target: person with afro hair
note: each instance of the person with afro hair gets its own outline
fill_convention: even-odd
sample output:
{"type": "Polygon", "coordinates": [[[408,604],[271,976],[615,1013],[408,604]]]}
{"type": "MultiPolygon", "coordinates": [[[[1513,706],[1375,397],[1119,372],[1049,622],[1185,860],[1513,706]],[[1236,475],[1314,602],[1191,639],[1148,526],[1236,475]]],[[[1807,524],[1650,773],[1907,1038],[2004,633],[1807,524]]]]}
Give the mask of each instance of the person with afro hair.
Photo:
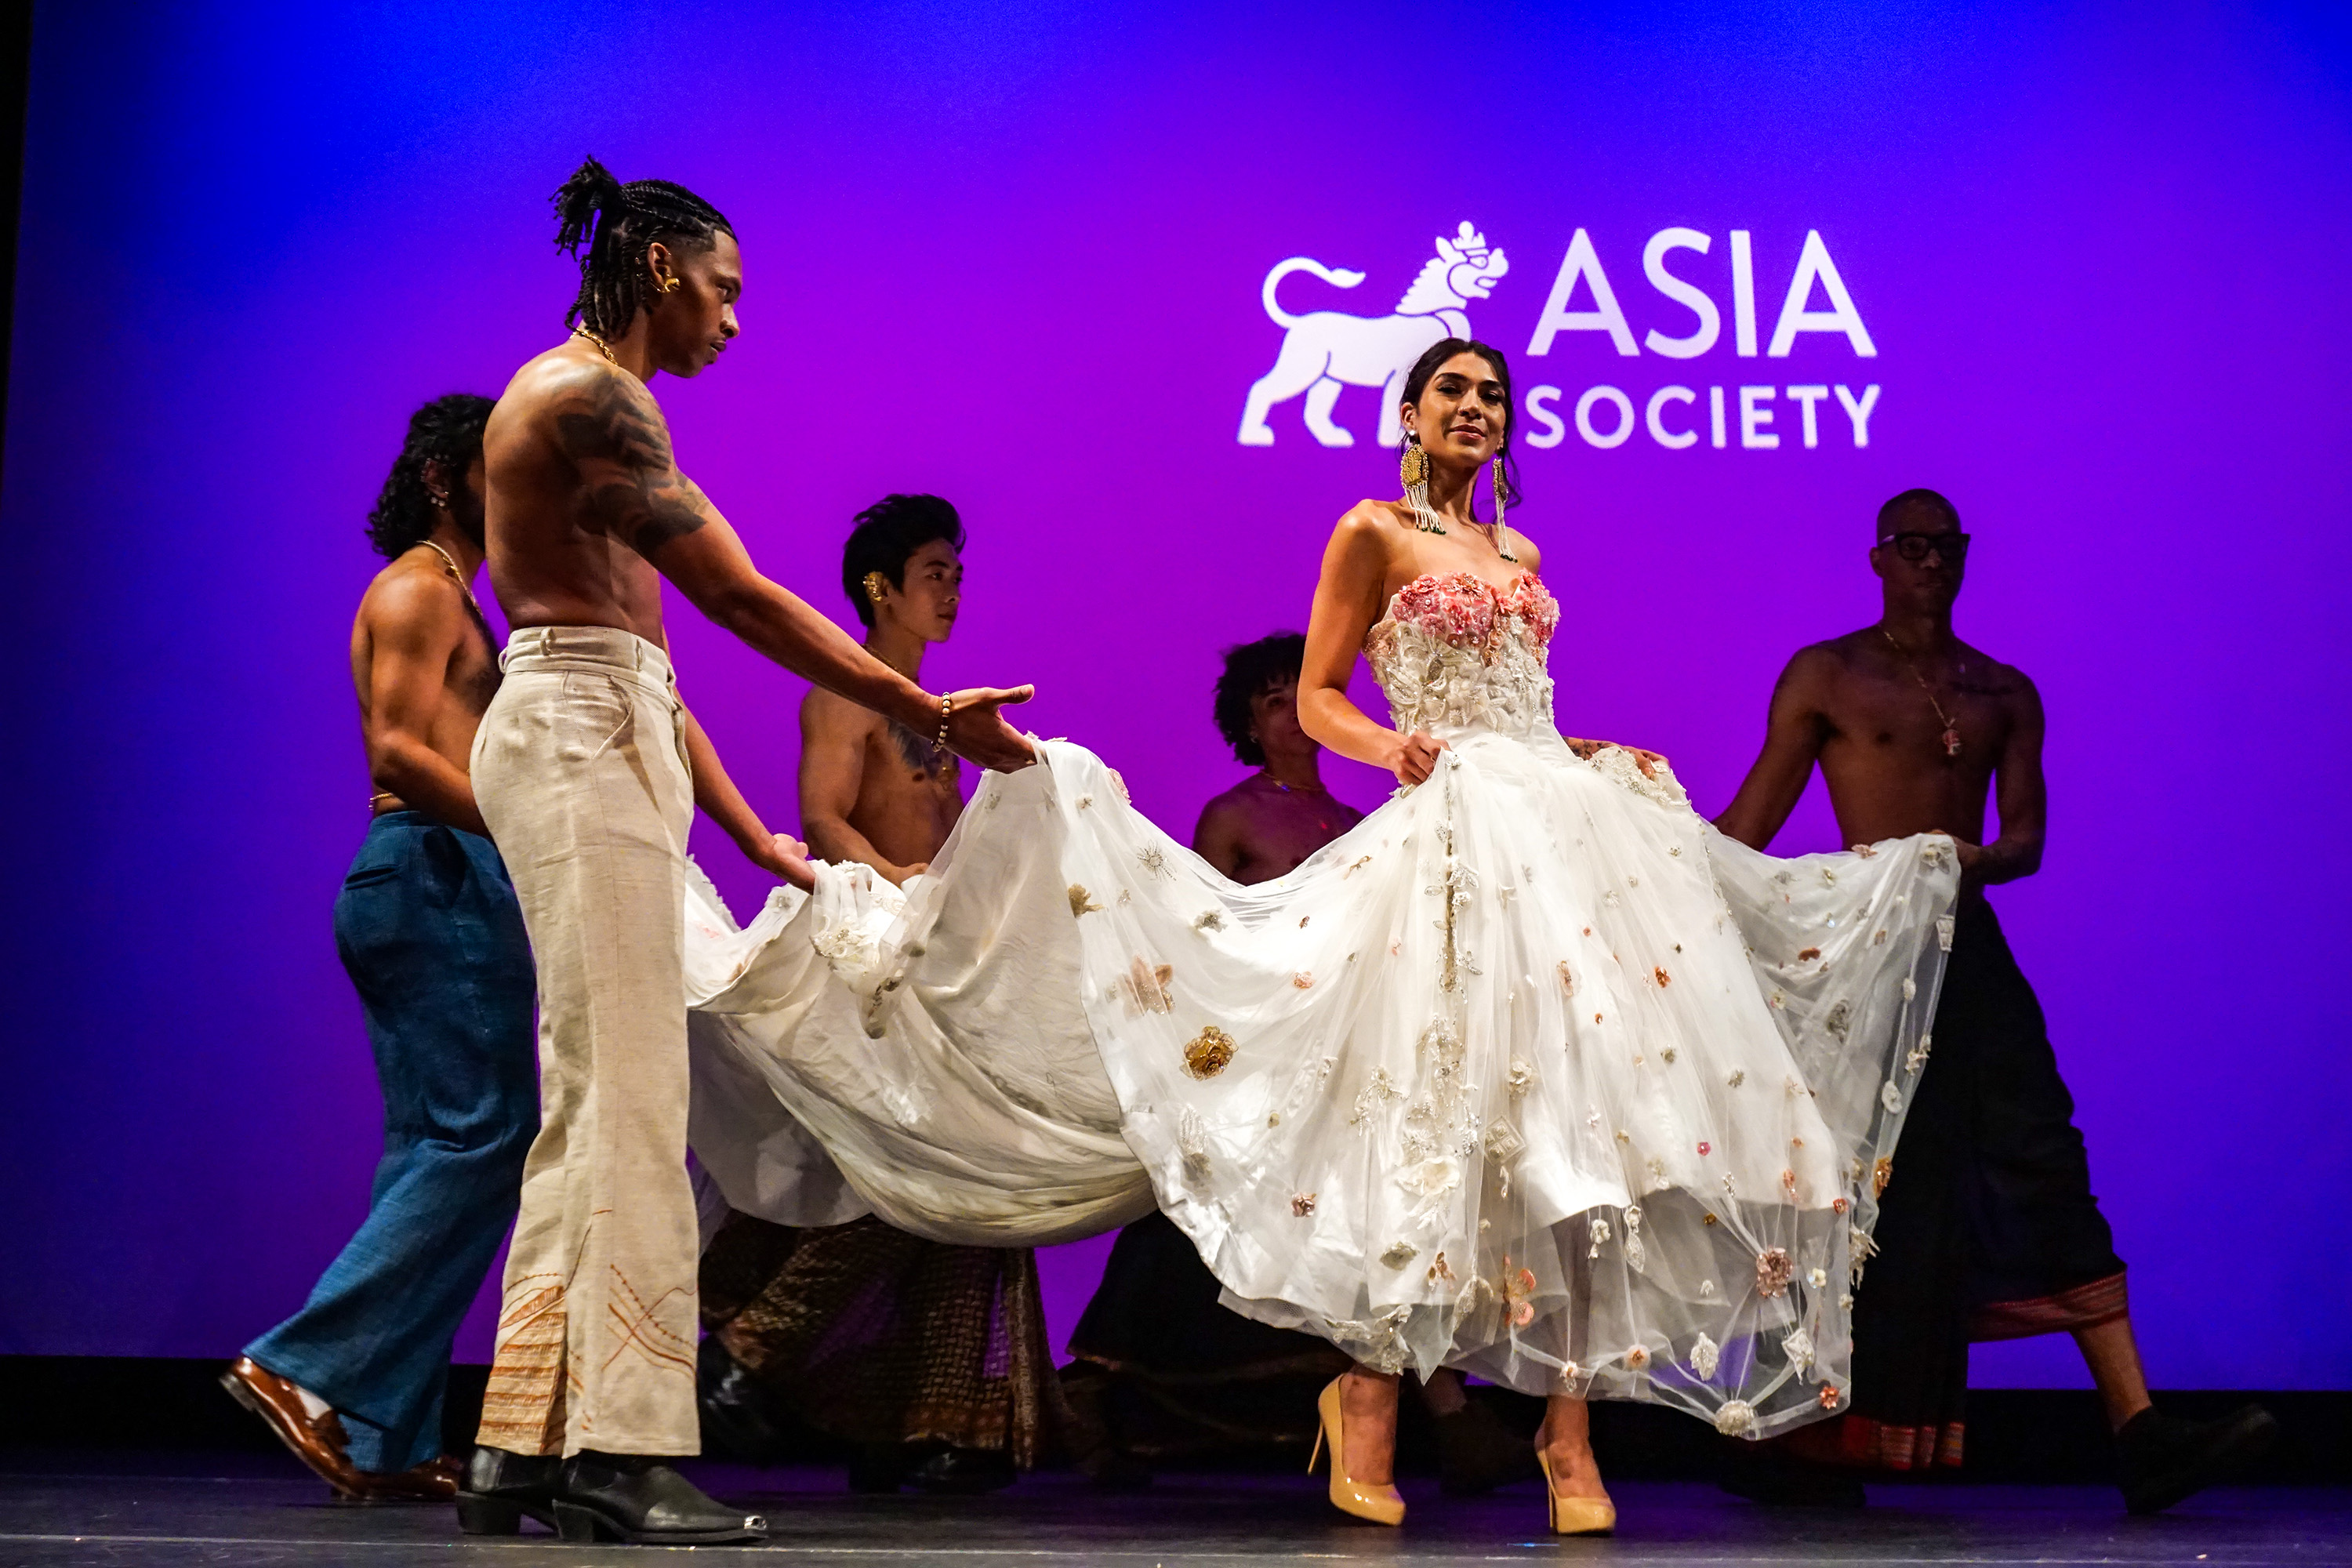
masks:
{"type": "Polygon", "coordinates": [[[1227,649],[1214,690],[1213,711],[1217,728],[1239,762],[1257,771],[1206,805],[1196,826],[1193,847],[1226,876],[1246,885],[1282,876],[1360,820],[1362,815],[1331,795],[1320,778],[1321,746],[1300,729],[1296,693],[1306,645],[1303,635],[1284,630],[1227,649]]]}

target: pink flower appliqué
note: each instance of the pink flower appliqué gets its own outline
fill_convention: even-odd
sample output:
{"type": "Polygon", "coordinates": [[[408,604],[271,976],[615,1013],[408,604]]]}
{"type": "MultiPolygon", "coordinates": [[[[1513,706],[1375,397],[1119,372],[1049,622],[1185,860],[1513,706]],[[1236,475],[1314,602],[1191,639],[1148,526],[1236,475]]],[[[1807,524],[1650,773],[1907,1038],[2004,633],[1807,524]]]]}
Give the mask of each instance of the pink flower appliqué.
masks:
{"type": "Polygon", "coordinates": [[[1461,647],[1483,645],[1490,633],[1496,614],[1495,595],[1487,584],[1474,574],[1460,572],[1444,574],[1425,574],[1401,588],[1391,608],[1393,618],[1402,623],[1410,623],[1446,643],[1461,647]]]}
{"type": "Polygon", "coordinates": [[[1522,1268],[1514,1270],[1508,1254],[1502,1258],[1502,1292],[1507,1321],[1514,1327],[1524,1327],[1532,1322],[1536,1314],[1532,1300],[1538,1282],[1531,1270],[1522,1268]]]}
{"type": "Polygon", "coordinates": [[[1412,624],[1454,647],[1479,648],[1491,658],[1496,640],[1506,632],[1506,620],[1515,620],[1538,649],[1548,646],[1559,624],[1559,605],[1535,574],[1524,574],[1507,593],[1499,593],[1474,573],[1459,572],[1443,574],[1426,574],[1406,584],[1396,595],[1390,611],[1395,622],[1412,624]]]}
{"type": "Polygon", "coordinates": [[[1559,618],[1559,605],[1536,574],[1530,573],[1522,575],[1509,593],[1499,599],[1497,606],[1499,613],[1517,617],[1538,648],[1548,647],[1556,630],[1559,618]]]}

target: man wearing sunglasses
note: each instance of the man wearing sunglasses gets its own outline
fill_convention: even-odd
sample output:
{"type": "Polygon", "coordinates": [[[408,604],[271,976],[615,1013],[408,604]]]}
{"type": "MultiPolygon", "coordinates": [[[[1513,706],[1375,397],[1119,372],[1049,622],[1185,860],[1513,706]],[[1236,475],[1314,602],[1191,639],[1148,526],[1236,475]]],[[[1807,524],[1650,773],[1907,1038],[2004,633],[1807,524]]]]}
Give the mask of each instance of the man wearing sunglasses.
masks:
{"type": "Polygon", "coordinates": [[[1782,826],[1818,763],[1844,841],[1859,845],[1933,830],[1955,837],[1964,874],[1948,964],[1918,1089],[1905,1126],[1854,1316],[1851,1413],[1746,1452],[1725,1485],[1760,1502],[1862,1503],[1861,1474],[1958,1466],[1961,1457],[1969,1343],[2066,1331],[2077,1340],[2117,1439],[2118,1479],[2131,1512],[2161,1510],[2259,1456],[2276,1426],[2258,1405],[2205,1425],[2158,1414],[2151,1405],[2128,1315],[2124,1268],[2091,1190],[2086,1155],[2037,1001],[2008,947],[1984,889],[2032,874],[2042,861],[2045,817],[2042,702],[2030,679],[1957,638],[1951,622],[1970,546],[1953,505],[1935,490],[1907,489],[1881,507],[1869,563],[1882,582],[1883,615],[1875,624],[1798,651],[1774,689],[1762,752],[1717,826],[1728,836],[1761,850],[1782,826]],[[1986,839],[1986,806],[1997,785],[1998,837],[1986,839]]]}

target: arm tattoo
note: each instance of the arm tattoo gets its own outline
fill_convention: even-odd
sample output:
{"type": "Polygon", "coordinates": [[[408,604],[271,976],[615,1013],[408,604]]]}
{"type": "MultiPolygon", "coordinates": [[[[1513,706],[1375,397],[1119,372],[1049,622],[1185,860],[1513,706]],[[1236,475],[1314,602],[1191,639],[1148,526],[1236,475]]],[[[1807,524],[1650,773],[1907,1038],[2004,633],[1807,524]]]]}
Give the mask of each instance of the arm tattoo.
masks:
{"type": "Polygon", "coordinates": [[[671,541],[696,531],[709,520],[701,490],[677,469],[665,422],[648,396],[627,386],[619,373],[601,375],[593,386],[566,399],[554,415],[558,445],[581,470],[585,489],[585,523],[593,531],[617,538],[646,558],[671,541]]]}

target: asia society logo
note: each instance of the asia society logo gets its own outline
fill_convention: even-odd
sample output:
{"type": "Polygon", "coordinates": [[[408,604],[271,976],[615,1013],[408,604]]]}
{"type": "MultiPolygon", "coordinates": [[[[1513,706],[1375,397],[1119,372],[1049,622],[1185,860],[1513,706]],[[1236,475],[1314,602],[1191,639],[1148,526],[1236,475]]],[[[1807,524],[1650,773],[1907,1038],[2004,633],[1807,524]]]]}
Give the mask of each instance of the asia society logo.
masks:
{"type": "MultiPolygon", "coordinates": [[[[1487,299],[1509,269],[1504,251],[1466,221],[1452,237],[1443,237],[1389,315],[1375,317],[1322,309],[1293,315],[1276,299],[1285,279],[1303,272],[1336,289],[1356,289],[1368,274],[1296,256],[1276,264],[1261,285],[1264,309],[1285,333],[1272,366],[1249,390],[1237,438],[1245,446],[1272,446],[1276,437],[1269,417],[1276,405],[1298,397],[1304,427],[1324,447],[1352,447],[1355,436],[1333,417],[1341,392],[1349,386],[1379,388],[1379,442],[1393,446],[1402,437],[1396,413],[1407,371],[1422,351],[1449,336],[1474,337],[1468,308],[1487,299]]],[[[1601,450],[1622,447],[1640,432],[1662,447],[1779,448],[1785,434],[1802,447],[1867,447],[1882,388],[1869,381],[1784,384],[1750,374],[1694,386],[1672,381],[1628,386],[1595,383],[1570,393],[1555,384],[1528,384],[1521,394],[1526,445],[1545,449],[1563,444],[1571,426],[1585,443],[1601,450]]],[[[1651,235],[1641,254],[1642,270],[1676,335],[1652,325],[1638,342],[1589,231],[1578,227],[1566,249],[1525,353],[1532,360],[1549,355],[1563,332],[1602,332],[1621,356],[1694,360],[1719,347],[1726,324],[1718,299],[1688,277],[1683,252],[1711,255],[1715,237],[1679,226],[1651,235]]],[[[1875,359],[1878,351],[1820,231],[1808,230],[1766,337],[1761,331],[1751,230],[1732,229],[1726,235],[1733,358],[1784,360],[1804,333],[1840,334],[1857,361],[1875,359]]]]}

